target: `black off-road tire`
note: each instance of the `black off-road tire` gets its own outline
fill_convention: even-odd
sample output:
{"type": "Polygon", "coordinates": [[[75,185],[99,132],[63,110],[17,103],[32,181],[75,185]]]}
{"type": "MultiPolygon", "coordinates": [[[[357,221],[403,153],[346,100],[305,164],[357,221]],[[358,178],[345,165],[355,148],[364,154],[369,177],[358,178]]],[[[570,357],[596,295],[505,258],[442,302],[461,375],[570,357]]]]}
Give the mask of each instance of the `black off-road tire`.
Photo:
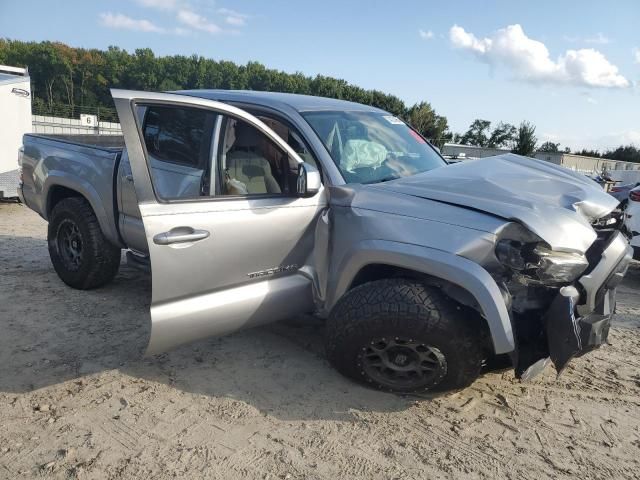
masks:
{"type": "MultiPolygon", "coordinates": [[[[463,388],[471,384],[479,375],[485,354],[482,341],[481,323],[479,318],[469,318],[469,310],[459,306],[432,287],[426,286],[416,280],[404,279],[386,279],[363,284],[348,292],[335,306],[328,320],[326,328],[326,350],[329,361],[340,372],[346,376],[376,388],[401,393],[414,393],[428,391],[445,391],[463,388]],[[419,352],[428,352],[431,356],[424,365],[435,363],[437,372],[419,375],[412,372],[411,378],[398,382],[381,380],[376,367],[370,365],[383,360],[375,358],[381,345],[374,342],[393,342],[385,351],[386,365],[391,357],[390,350],[402,347],[402,343],[420,346],[419,352]],[[375,361],[370,360],[372,354],[375,361]]],[[[424,364],[420,359],[425,357],[419,356],[417,364],[424,364]]],[[[393,375],[393,369],[386,369],[393,375]]],[[[397,358],[397,349],[393,354],[397,358]]]]}
{"type": "Polygon", "coordinates": [[[83,290],[97,288],[110,282],[118,272],[121,258],[121,249],[108,241],[103,234],[97,219],[91,207],[85,199],[78,197],[72,197],[61,200],[52,210],[49,220],[48,233],[48,249],[52,263],[59,277],[68,285],[74,288],[83,290]],[[76,248],[68,247],[73,241],[76,248]]]}

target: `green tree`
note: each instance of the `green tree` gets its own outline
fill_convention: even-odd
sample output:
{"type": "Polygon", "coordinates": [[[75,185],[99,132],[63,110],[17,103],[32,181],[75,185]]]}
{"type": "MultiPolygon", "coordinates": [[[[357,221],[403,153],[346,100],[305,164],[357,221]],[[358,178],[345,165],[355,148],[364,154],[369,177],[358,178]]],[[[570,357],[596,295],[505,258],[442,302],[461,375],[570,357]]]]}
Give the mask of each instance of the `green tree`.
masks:
{"type": "Polygon", "coordinates": [[[147,47],[143,49],[136,49],[128,69],[125,73],[128,88],[143,90],[157,90],[160,83],[158,79],[162,77],[161,64],[155,56],[153,51],[147,47]]]}
{"type": "Polygon", "coordinates": [[[536,126],[524,120],[519,126],[514,147],[511,152],[525,156],[532,156],[536,150],[537,138],[535,135],[536,126]]]}
{"type": "Polygon", "coordinates": [[[604,153],[603,156],[605,158],[624,161],[631,162],[640,163],[640,149],[632,145],[625,146],[620,146],[614,150],[610,150],[604,153]]]}
{"type": "Polygon", "coordinates": [[[462,144],[482,147],[486,147],[489,140],[488,134],[491,124],[490,120],[476,119],[472,123],[466,133],[463,134],[460,140],[462,144]]]}
{"type": "Polygon", "coordinates": [[[579,151],[575,151],[574,154],[578,155],[585,156],[600,158],[602,157],[602,154],[597,150],[587,149],[583,149],[579,151]]]}
{"type": "MultiPolygon", "coordinates": [[[[105,50],[74,48],[55,42],[26,42],[0,38],[0,63],[17,66],[28,66],[31,74],[33,102],[34,108],[52,110],[62,105],[71,113],[76,106],[101,108],[114,106],[108,89],[115,88],[150,90],[173,90],[203,88],[218,89],[246,89],[287,92],[323,96],[348,100],[378,107],[405,119],[409,118],[409,108],[400,98],[377,90],[367,90],[341,79],[320,75],[309,77],[299,72],[289,73],[269,68],[257,62],[250,62],[243,66],[229,61],[218,61],[195,55],[190,56],[178,55],[159,57],[149,48],[137,49],[132,54],[114,45],[105,50]]],[[[436,114],[427,102],[422,102],[413,107],[414,117],[422,123],[421,132],[438,144],[450,137],[446,117],[436,114]]]]}
{"type": "Polygon", "coordinates": [[[436,113],[428,102],[421,102],[414,105],[408,110],[407,117],[407,121],[422,135],[439,148],[441,149],[447,137],[448,123],[446,118],[438,115],[436,113]]]}
{"type": "Polygon", "coordinates": [[[539,152],[555,153],[561,151],[559,150],[560,144],[561,143],[556,143],[548,141],[542,144],[538,149],[539,152]]]}
{"type": "Polygon", "coordinates": [[[486,146],[492,148],[499,148],[510,147],[513,143],[515,139],[517,131],[516,127],[507,123],[500,122],[492,131],[488,139],[486,146]]]}

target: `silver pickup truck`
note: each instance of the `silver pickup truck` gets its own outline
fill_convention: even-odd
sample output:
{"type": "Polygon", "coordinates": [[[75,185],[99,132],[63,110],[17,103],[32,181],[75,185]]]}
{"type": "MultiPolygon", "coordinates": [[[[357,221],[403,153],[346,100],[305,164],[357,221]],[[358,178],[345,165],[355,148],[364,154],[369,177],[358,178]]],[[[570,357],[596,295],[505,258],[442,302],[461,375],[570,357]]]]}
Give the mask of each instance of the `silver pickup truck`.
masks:
{"type": "Polygon", "coordinates": [[[42,135],[25,135],[20,157],[22,201],[48,221],[48,245],[52,263],[60,278],[73,288],[87,289],[101,286],[115,278],[124,248],[129,262],[152,271],[151,336],[147,353],[157,353],[193,341],[309,312],[326,318],[326,357],[341,373],[374,387],[399,392],[454,389],[470,385],[488,360],[509,358],[519,378],[530,378],[551,361],[560,373],[571,359],[605,343],[615,302],[615,290],[626,272],[632,252],[616,209],[618,202],[587,177],[552,164],[511,154],[448,165],[425,139],[401,120],[379,109],[339,100],[289,94],[207,90],[159,93],[113,90],[124,138],[105,138],[126,145],[101,145],[42,135]]]}

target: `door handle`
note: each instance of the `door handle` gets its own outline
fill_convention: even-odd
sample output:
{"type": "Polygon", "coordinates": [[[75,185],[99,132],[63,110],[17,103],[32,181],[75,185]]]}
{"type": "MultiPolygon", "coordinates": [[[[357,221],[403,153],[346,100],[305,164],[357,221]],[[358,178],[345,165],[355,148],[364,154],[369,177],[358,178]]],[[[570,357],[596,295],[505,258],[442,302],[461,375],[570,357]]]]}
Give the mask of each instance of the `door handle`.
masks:
{"type": "Polygon", "coordinates": [[[197,230],[190,227],[175,227],[169,231],[158,234],[153,237],[153,242],[158,245],[167,245],[177,243],[193,242],[209,238],[210,234],[207,230],[197,230]]]}
{"type": "Polygon", "coordinates": [[[132,181],[134,180],[132,175],[131,174],[127,174],[126,176],[125,174],[125,179],[130,182],[134,182],[132,181]]]}

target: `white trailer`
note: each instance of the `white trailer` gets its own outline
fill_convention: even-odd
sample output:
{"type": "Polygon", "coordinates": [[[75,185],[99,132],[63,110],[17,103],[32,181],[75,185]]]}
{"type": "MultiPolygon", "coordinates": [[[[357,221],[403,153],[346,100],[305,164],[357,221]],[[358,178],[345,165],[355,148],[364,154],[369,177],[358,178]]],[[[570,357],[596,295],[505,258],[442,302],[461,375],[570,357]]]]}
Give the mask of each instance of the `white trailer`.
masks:
{"type": "Polygon", "coordinates": [[[18,171],[18,151],[22,144],[23,134],[32,132],[31,94],[30,79],[27,69],[0,65],[0,197],[16,197],[19,182],[18,171]]]}

